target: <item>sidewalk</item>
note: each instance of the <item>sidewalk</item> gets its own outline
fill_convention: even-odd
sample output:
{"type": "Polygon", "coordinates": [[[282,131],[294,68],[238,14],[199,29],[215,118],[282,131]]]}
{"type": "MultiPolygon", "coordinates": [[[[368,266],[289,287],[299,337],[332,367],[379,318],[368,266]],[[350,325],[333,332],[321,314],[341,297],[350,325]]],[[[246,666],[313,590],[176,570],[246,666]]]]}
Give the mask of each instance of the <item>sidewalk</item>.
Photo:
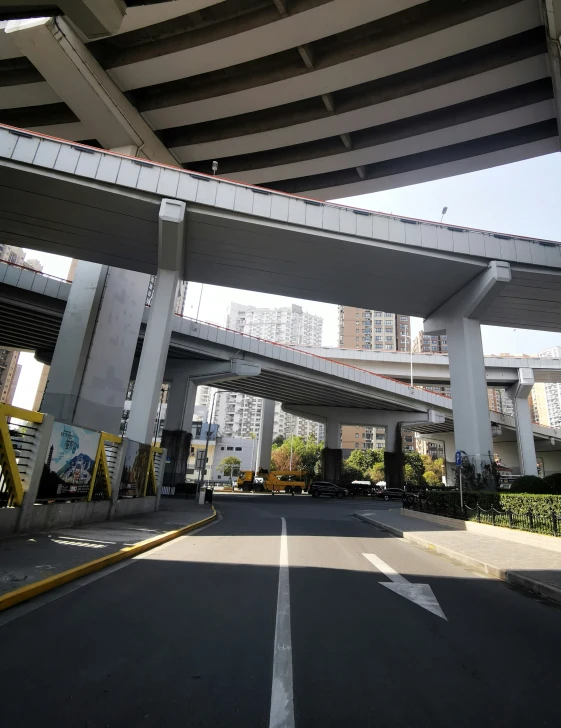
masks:
{"type": "Polygon", "coordinates": [[[214,510],[206,506],[199,506],[192,500],[162,498],[160,511],[116,520],[89,524],[47,532],[18,536],[0,540],[0,611],[62,584],[147,550],[178,536],[214,517],[214,510]]]}
{"type": "Polygon", "coordinates": [[[426,549],[446,556],[452,560],[513,584],[530,590],[540,595],[561,603],[561,553],[534,545],[518,543],[502,538],[461,530],[437,523],[422,520],[402,514],[400,506],[388,510],[382,509],[357,510],[354,514],[356,517],[426,549]]]}

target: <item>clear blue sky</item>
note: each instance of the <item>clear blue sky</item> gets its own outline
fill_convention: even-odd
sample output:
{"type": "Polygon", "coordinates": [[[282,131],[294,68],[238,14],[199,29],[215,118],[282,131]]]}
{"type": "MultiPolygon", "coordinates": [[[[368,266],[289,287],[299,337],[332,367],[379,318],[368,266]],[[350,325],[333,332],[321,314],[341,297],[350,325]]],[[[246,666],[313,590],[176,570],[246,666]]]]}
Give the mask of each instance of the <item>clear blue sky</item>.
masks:
{"type": "MultiPolygon", "coordinates": [[[[561,153],[550,155],[492,169],[378,193],[345,199],[344,203],[381,212],[439,221],[442,208],[447,205],[448,211],[445,220],[450,224],[561,241],[561,153]]],[[[294,302],[302,303],[305,309],[324,317],[324,345],[337,346],[337,307],[329,304],[300,301],[269,295],[204,285],[200,312],[200,319],[223,324],[229,302],[234,301],[262,306],[279,306],[294,302]]],[[[534,353],[554,345],[561,345],[561,334],[549,332],[538,332],[491,327],[483,327],[483,344],[485,353],[534,353]]],[[[27,402],[38,376],[39,367],[32,365],[32,355],[22,355],[25,365],[18,389],[18,403],[22,406],[31,406],[27,402]],[[24,400],[25,391],[29,396],[24,400]]],[[[30,251],[28,256],[39,258],[45,266],[45,272],[61,276],[66,275],[71,260],[30,251]]],[[[200,284],[192,284],[189,291],[185,314],[194,316],[198,306],[201,289],[200,284]]],[[[413,329],[417,331],[422,322],[415,319],[413,329]]]]}

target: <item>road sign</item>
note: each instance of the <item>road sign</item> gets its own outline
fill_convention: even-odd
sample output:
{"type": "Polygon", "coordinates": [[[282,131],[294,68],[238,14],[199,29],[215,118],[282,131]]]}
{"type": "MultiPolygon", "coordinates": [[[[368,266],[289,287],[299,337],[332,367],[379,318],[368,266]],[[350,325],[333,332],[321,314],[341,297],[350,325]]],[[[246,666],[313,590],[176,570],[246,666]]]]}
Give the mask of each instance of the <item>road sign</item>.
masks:
{"type": "Polygon", "coordinates": [[[455,462],[456,466],[461,466],[462,464],[462,451],[456,451],[455,456],[455,462]]]}

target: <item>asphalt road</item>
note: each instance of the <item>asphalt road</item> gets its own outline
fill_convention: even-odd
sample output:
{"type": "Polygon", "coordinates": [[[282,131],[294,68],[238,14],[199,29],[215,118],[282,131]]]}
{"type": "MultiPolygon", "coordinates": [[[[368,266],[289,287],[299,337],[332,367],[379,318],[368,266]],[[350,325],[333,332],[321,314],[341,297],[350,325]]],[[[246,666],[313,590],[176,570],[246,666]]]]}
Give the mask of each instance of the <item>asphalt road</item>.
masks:
{"type": "Polygon", "coordinates": [[[561,609],[496,580],[486,578],[394,538],[349,516],[361,503],[286,497],[224,495],[214,498],[223,520],[195,534],[183,537],[88,581],[0,615],[0,725],[4,728],[28,728],[44,725],[60,728],[339,728],[386,727],[431,728],[560,726],[561,717],[559,700],[561,609]],[[362,554],[369,553],[413,584],[429,584],[447,619],[441,618],[381,584],[391,580],[362,554]],[[282,517],[285,521],[290,596],[278,593],[282,517]],[[271,700],[280,696],[294,708],[271,719],[271,700]],[[292,682],[284,672],[272,680],[273,668],[285,671],[292,655],[292,682]],[[281,603],[280,624],[277,619],[277,603],[281,603]]]}

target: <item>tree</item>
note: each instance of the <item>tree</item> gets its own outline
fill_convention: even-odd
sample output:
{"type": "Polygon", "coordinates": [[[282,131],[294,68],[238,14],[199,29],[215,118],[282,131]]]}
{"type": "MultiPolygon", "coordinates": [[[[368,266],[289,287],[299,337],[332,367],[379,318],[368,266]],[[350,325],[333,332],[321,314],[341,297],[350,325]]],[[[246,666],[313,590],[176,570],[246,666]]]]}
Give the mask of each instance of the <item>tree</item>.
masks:
{"type": "MultiPolygon", "coordinates": [[[[315,439],[312,435],[306,440],[299,436],[292,435],[288,438],[283,438],[282,443],[273,446],[271,467],[276,470],[305,470],[311,478],[316,474],[321,466],[321,452],[323,448],[323,443],[316,443],[315,439]]],[[[279,440],[281,436],[275,439],[279,440]]]]}
{"type": "Polygon", "coordinates": [[[366,472],[377,464],[383,464],[383,449],[369,450],[363,450],[355,449],[349,456],[344,463],[362,472],[363,477],[366,472]]]}
{"type": "Polygon", "coordinates": [[[364,478],[363,472],[359,469],[349,464],[348,461],[344,461],[341,472],[341,481],[345,484],[349,484],[356,480],[363,480],[364,478]]]}
{"type": "Polygon", "coordinates": [[[382,463],[376,463],[367,473],[368,478],[375,484],[376,484],[385,479],[385,474],[384,467],[382,463]]]}
{"type": "Polygon", "coordinates": [[[241,463],[240,459],[234,456],[228,456],[221,461],[217,466],[216,470],[222,473],[226,476],[232,476],[236,474],[236,470],[239,474],[239,470],[241,463]]]}
{"type": "Polygon", "coordinates": [[[443,486],[441,477],[434,472],[429,470],[425,472],[424,477],[426,482],[429,487],[439,487],[443,486]]]}
{"type": "Polygon", "coordinates": [[[284,435],[280,434],[273,440],[273,447],[278,447],[282,446],[286,439],[284,435]]]}
{"type": "Polygon", "coordinates": [[[404,469],[404,474],[405,482],[411,485],[420,486],[424,485],[424,480],[423,476],[425,471],[425,465],[419,453],[413,452],[406,452],[404,455],[404,460],[405,464],[404,469]]]}
{"type": "Polygon", "coordinates": [[[290,449],[283,446],[275,449],[272,451],[271,460],[271,465],[273,470],[301,470],[301,462],[299,454],[293,451],[291,458],[290,453],[290,449]]]}

